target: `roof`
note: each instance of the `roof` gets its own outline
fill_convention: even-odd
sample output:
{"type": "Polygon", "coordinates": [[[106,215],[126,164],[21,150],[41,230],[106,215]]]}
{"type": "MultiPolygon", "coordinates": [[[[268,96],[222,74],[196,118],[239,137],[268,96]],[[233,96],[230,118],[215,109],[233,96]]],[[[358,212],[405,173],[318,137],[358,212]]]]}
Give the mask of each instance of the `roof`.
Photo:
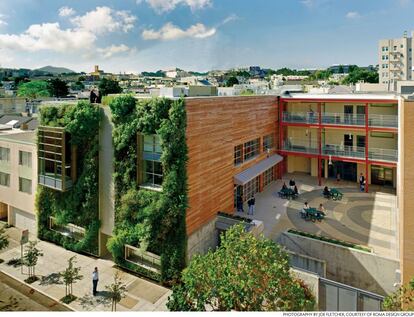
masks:
{"type": "Polygon", "coordinates": [[[238,174],[234,176],[234,183],[238,185],[244,185],[256,177],[283,160],[283,157],[279,155],[275,154],[261,161],[249,168],[238,174]]]}
{"type": "Polygon", "coordinates": [[[38,128],[39,124],[39,120],[38,119],[34,119],[30,121],[27,124],[27,129],[30,130],[36,130],[38,128]]]}
{"type": "Polygon", "coordinates": [[[368,100],[375,100],[382,101],[386,100],[393,101],[398,101],[398,96],[394,94],[384,93],[385,94],[376,93],[370,94],[366,93],[362,94],[355,93],[347,94],[317,94],[295,93],[291,93],[288,95],[280,96],[284,99],[301,100],[328,100],[332,99],[339,100],[353,100],[357,101],[359,100],[363,101],[368,100]]]}
{"type": "Polygon", "coordinates": [[[31,144],[35,145],[36,143],[36,132],[34,131],[21,131],[19,130],[18,132],[10,133],[0,133],[0,140],[7,141],[15,142],[18,143],[31,144]]]}
{"type": "Polygon", "coordinates": [[[14,115],[4,115],[4,116],[0,118],[0,125],[6,125],[6,124],[11,126],[14,128],[19,128],[21,124],[26,123],[32,120],[34,118],[30,117],[26,117],[14,115]]]}

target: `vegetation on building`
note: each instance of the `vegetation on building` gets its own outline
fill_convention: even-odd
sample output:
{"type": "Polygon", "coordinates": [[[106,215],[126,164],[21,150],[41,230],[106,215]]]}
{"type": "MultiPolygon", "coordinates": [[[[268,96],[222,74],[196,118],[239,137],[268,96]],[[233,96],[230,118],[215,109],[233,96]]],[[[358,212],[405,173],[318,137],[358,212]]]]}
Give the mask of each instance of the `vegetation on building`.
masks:
{"type": "Polygon", "coordinates": [[[99,172],[98,165],[100,108],[87,102],[81,101],[76,104],[59,106],[43,106],[40,111],[40,122],[41,126],[58,127],[63,127],[70,136],[70,141],[77,149],[76,180],[68,191],[62,192],[41,185],[37,186],[36,201],[36,208],[38,216],[38,234],[39,238],[59,244],[68,249],[78,252],[84,252],[98,255],[98,237],[100,225],[99,216],[99,191],[98,176],[99,172]],[[65,235],[49,228],[51,216],[57,224],[63,226],[71,224],[84,228],[86,234],[80,239],[76,239],[70,235],[65,235]]]}
{"type": "Polygon", "coordinates": [[[173,100],[162,98],[147,99],[138,101],[131,96],[121,96],[113,99],[110,103],[113,125],[115,202],[115,226],[113,234],[107,245],[117,264],[162,282],[170,282],[179,278],[181,272],[185,265],[186,239],[185,214],[187,206],[187,177],[186,173],[187,149],[185,132],[186,128],[186,113],[183,99],[173,100]],[[141,188],[137,176],[139,171],[137,164],[138,151],[137,134],[160,136],[162,150],[161,161],[163,172],[162,191],[154,191],[141,188]],[[158,273],[125,259],[125,245],[129,245],[160,256],[161,262],[161,268],[158,273]]]}

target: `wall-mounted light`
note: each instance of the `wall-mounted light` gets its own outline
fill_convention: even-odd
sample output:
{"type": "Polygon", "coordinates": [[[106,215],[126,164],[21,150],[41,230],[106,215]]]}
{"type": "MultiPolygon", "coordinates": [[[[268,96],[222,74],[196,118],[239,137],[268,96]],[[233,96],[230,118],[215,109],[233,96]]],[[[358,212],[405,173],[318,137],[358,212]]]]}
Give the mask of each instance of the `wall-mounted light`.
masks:
{"type": "Polygon", "coordinates": [[[329,157],[328,165],[333,165],[332,160],[332,158],[330,154],[329,157]]]}

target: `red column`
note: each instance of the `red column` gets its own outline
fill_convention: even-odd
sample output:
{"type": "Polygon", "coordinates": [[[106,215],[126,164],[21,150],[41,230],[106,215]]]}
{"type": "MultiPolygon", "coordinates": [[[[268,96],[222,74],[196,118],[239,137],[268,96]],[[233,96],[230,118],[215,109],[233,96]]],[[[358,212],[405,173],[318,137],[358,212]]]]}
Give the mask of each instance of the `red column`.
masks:
{"type": "Polygon", "coordinates": [[[321,142],[322,126],[321,127],[322,120],[321,107],[321,103],[318,103],[318,147],[319,151],[318,158],[318,183],[320,187],[322,183],[321,181],[322,175],[322,161],[321,163],[322,157],[322,146],[321,142]]]}
{"type": "Polygon", "coordinates": [[[368,108],[368,103],[366,103],[365,106],[365,131],[366,131],[365,148],[365,192],[368,192],[369,182],[369,174],[368,176],[369,170],[369,166],[368,162],[369,158],[369,133],[369,129],[368,108]]]}

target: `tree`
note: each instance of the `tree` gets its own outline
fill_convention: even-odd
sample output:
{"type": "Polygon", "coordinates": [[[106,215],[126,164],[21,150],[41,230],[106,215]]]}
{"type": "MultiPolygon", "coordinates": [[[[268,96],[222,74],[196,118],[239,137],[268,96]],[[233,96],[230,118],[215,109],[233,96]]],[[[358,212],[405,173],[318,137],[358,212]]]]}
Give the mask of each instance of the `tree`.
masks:
{"type": "Polygon", "coordinates": [[[101,96],[105,96],[109,94],[113,94],[120,93],[122,92],[122,88],[119,85],[118,81],[104,78],[100,81],[99,87],[99,91],[101,96]]]}
{"type": "Polygon", "coordinates": [[[221,238],[221,245],[214,251],[210,251],[205,255],[195,255],[189,265],[182,273],[181,284],[173,287],[173,293],[169,298],[167,305],[171,311],[204,311],[208,309],[219,311],[291,311],[310,310],[314,309],[315,299],[306,285],[301,281],[290,275],[290,271],[288,255],[281,247],[265,237],[258,238],[244,231],[243,225],[236,225],[229,229],[221,238]]]}
{"type": "Polygon", "coordinates": [[[389,311],[414,311],[414,276],[411,281],[406,285],[400,286],[398,290],[393,293],[385,298],[382,306],[384,310],[389,311]]]}
{"type": "Polygon", "coordinates": [[[379,77],[378,72],[360,68],[356,66],[353,66],[350,70],[348,76],[346,76],[342,82],[344,84],[354,84],[361,81],[369,83],[378,83],[379,81],[379,77]]]}
{"type": "Polygon", "coordinates": [[[48,86],[50,94],[51,95],[57,98],[59,97],[63,97],[67,96],[69,92],[68,88],[67,83],[58,78],[53,78],[55,79],[51,79],[48,81],[49,87],[48,86]]]}
{"type": "Polygon", "coordinates": [[[77,281],[82,279],[83,277],[80,273],[81,267],[75,267],[74,265],[76,262],[76,256],[74,256],[68,259],[68,266],[64,271],[60,272],[60,276],[62,276],[64,282],[66,287],[65,292],[65,297],[61,300],[65,302],[70,302],[76,298],[73,294],[73,284],[77,281]]]}
{"type": "Polygon", "coordinates": [[[50,97],[50,92],[48,83],[45,81],[30,81],[32,82],[23,83],[18,86],[18,88],[17,95],[21,97],[26,97],[30,99],[36,99],[40,97],[50,97]]]}
{"type": "Polygon", "coordinates": [[[111,284],[104,287],[109,291],[109,297],[112,301],[112,311],[116,311],[116,307],[117,303],[121,301],[121,299],[125,297],[126,295],[127,290],[126,285],[122,280],[122,279],[120,275],[118,270],[114,275],[114,282],[111,284]]]}
{"type": "Polygon", "coordinates": [[[233,85],[235,85],[239,84],[239,82],[237,78],[233,76],[232,76],[228,78],[226,82],[226,86],[229,87],[233,87],[233,85]]]}
{"type": "MultiPolygon", "coordinates": [[[[1,226],[3,227],[0,227],[0,251],[8,247],[9,243],[8,239],[8,235],[6,233],[5,226],[1,226]]],[[[0,259],[0,263],[4,262],[2,261],[4,260],[0,259]]]]}
{"type": "Polygon", "coordinates": [[[28,267],[29,271],[29,277],[26,281],[30,283],[36,280],[37,280],[37,278],[35,274],[35,268],[37,264],[38,258],[43,255],[42,251],[36,247],[36,246],[38,242],[36,241],[29,241],[29,243],[26,247],[25,253],[23,257],[23,263],[28,267]]]}
{"type": "Polygon", "coordinates": [[[76,91],[77,90],[83,90],[85,88],[84,84],[80,81],[76,81],[78,82],[72,83],[71,88],[71,89],[76,91]]]}

